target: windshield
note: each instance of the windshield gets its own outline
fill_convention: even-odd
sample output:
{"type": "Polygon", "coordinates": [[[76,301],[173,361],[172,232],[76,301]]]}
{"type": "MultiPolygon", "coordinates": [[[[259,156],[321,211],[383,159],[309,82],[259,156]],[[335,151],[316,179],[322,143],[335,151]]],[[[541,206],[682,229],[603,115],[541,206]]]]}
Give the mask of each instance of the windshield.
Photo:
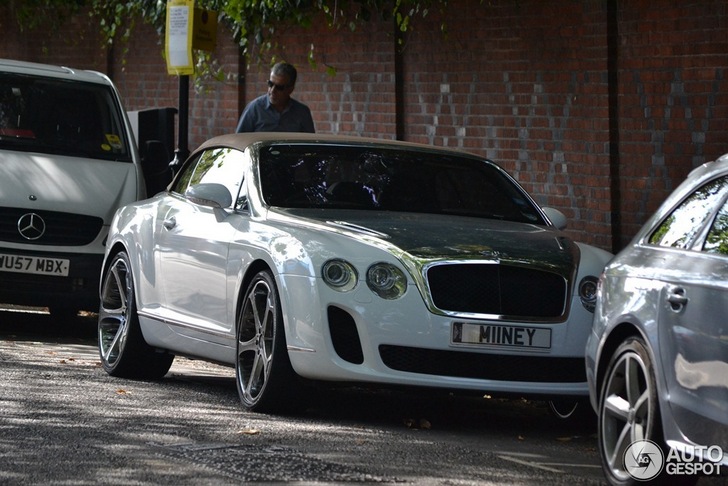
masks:
{"type": "Polygon", "coordinates": [[[285,208],[324,208],[374,210],[459,215],[540,224],[547,224],[522,189],[506,173],[490,162],[465,156],[445,155],[428,151],[316,144],[278,144],[261,149],[259,156],[260,179],[263,198],[267,205],[285,208]]]}
{"type": "Polygon", "coordinates": [[[87,157],[108,160],[131,161],[130,152],[125,136],[119,107],[109,86],[0,72],[0,149],[38,152],[52,154],[87,157]]]}

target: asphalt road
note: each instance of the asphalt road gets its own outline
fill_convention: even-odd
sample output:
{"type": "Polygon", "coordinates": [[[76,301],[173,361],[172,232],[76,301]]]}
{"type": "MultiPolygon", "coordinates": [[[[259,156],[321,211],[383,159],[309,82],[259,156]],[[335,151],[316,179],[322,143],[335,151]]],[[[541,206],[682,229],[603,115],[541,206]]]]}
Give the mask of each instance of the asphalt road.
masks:
{"type": "Polygon", "coordinates": [[[544,403],[516,399],[461,397],[392,391],[346,390],[321,390],[309,410],[297,416],[273,416],[244,412],[239,403],[232,369],[179,358],[163,381],[153,383],[112,378],[102,370],[95,346],[95,323],[92,317],[62,328],[48,315],[0,311],[0,484],[117,485],[229,485],[253,482],[300,484],[427,484],[450,485],[489,484],[602,484],[594,426],[569,426],[551,416],[544,403]]]}

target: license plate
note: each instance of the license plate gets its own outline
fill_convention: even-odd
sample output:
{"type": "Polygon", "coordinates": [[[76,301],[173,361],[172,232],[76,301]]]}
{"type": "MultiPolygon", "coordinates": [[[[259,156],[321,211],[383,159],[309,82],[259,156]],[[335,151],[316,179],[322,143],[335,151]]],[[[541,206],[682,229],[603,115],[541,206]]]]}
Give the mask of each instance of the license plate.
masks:
{"type": "Polygon", "coordinates": [[[551,345],[551,329],[530,327],[476,324],[456,322],[452,325],[451,339],[453,344],[461,344],[508,347],[550,349],[551,345]]]}
{"type": "Polygon", "coordinates": [[[14,255],[0,254],[0,271],[31,274],[36,274],[58,276],[69,276],[70,260],[66,259],[62,259],[14,255]]]}

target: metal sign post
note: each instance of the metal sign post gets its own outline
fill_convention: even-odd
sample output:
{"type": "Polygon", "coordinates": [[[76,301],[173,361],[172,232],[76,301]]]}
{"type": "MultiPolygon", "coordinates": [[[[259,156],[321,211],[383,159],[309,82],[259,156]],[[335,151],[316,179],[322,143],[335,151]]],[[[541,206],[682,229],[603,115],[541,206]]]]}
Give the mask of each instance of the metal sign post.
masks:
{"type": "Polygon", "coordinates": [[[189,82],[189,76],[194,74],[194,62],[192,49],[213,51],[216,45],[216,37],[217,17],[216,12],[194,8],[194,0],[168,0],[165,43],[168,74],[179,76],[178,138],[178,145],[175,151],[175,159],[169,164],[175,172],[178,167],[188,156],[189,82]]]}

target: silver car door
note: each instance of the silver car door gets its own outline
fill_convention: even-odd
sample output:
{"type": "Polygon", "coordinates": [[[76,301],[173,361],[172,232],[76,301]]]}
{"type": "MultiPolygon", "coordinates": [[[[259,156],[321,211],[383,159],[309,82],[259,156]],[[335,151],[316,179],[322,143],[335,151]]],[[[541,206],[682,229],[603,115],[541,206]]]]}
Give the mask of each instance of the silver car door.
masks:
{"type": "Polygon", "coordinates": [[[693,442],[704,445],[728,445],[728,428],[724,425],[728,412],[728,203],[724,203],[728,195],[728,179],[719,179],[700,189],[682,204],[684,216],[679,215],[681,208],[677,209],[670,218],[674,224],[683,223],[685,233],[694,235],[685,241],[692,241],[685,250],[666,251],[659,277],[663,284],[658,322],[658,328],[664,376],[666,380],[671,411],[679,428],[693,442]],[[722,205],[722,209],[716,214],[716,208],[722,205]]]}
{"type": "Polygon", "coordinates": [[[683,258],[673,263],[673,269],[683,273],[678,281],[664,281],[658,328],[664,375],[667,381],[672,412],[677,424],[690,440],[703,445],[728,445],[728,429],[718,426],[728,415],[728,256],[698,254],[683,258]],[[700,417],[712,417],[712,421],[701,421],[700,417]]]}

